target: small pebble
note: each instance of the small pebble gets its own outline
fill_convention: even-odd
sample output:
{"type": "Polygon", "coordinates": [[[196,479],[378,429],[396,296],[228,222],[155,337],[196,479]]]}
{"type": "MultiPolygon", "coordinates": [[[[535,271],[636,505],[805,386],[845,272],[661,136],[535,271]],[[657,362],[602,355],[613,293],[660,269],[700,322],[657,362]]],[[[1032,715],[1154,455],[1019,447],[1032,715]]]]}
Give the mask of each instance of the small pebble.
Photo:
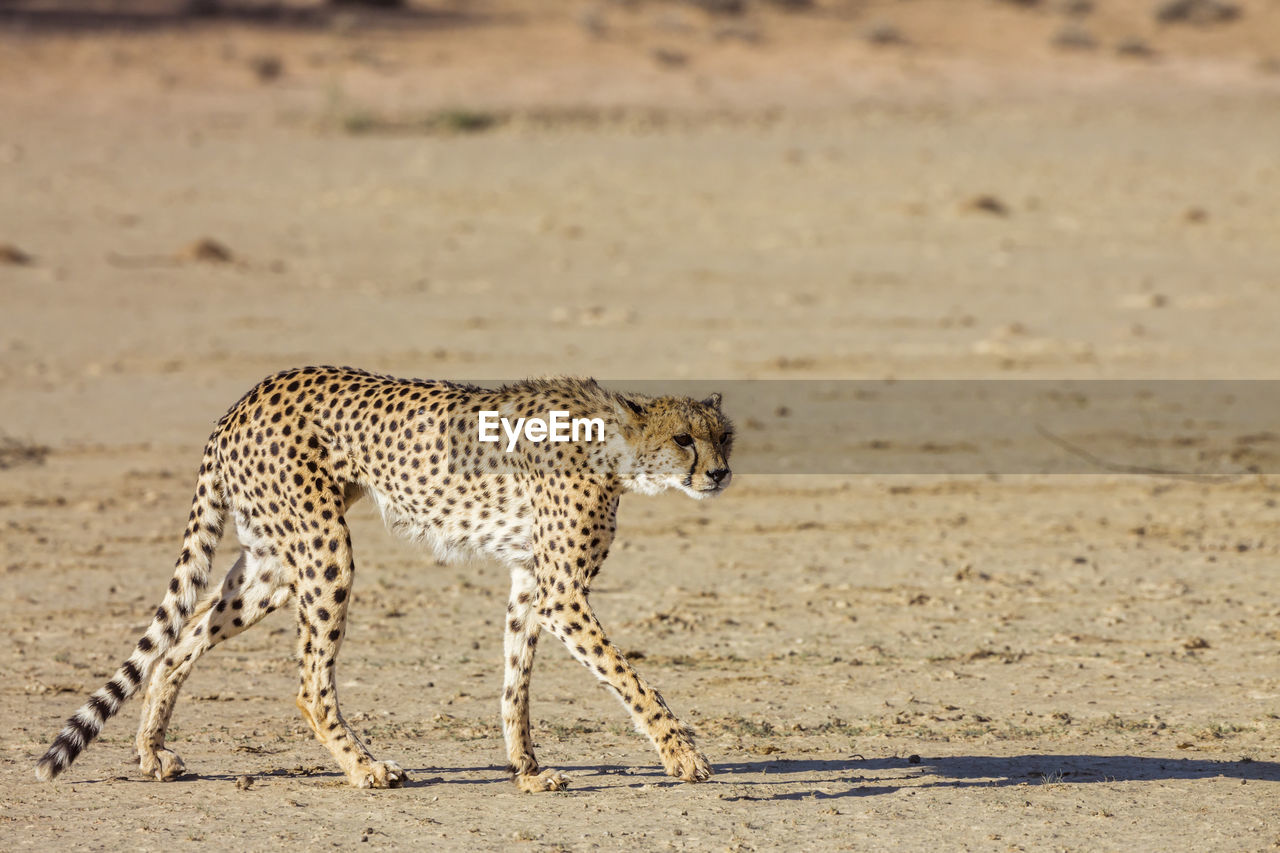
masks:
{"type": "Polygon", "coordinates": [[[972,198],[963,205],[964,209],[969,211],[980,212],[1002,217],[1010,215],[1010,208],[999,198],[990,194],[982,194],[972,198]]]}
{"type": "Polygon", "coordinates": [[[227,263],[233,260],[233,254],[226,246],[215,240],[208,238],[202,238],[183,248],[178,254],[179,260],[196,261],[214,263],[227,263]]]}
{"type": "Polygon", "coordinates": [[[33,260],[31,256],[19,248],[10,244],[0,243],[0,264],[20,266],[31,264],[33,260]]]}

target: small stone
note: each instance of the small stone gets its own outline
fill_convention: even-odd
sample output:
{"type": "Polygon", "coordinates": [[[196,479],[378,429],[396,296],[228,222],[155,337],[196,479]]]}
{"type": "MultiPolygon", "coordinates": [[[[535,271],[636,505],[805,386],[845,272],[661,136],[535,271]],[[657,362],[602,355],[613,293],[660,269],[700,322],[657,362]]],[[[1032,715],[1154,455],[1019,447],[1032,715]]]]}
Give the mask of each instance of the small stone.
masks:
{"type": "Polygon", "coordinates": [[[910,764],[917,765],[921,763],[921,756],[917,754],[913,754],[908,757],[908,763],[910,764]]]}
{"type": "Polygon", "coordinates": [[[238,790],[246,791],[250,789],[256,781],[254,776],[249,775],[241,775],[236,780],[236,786],[238,790]]]}
{"type": "Polygon", "coordinates": [[[227,247],[218,241],[208,238],[202,238],[183,248],[178,254],[179,260],[212,263],[228,263],[234,259],[233,255],[227,247]]]}
{"type": "Polygon", "coordinates": [[[30,265],[33,261],[32,256],[15,246],[10,244],[0,243],[0,264],[4,265],[23,266],[30,265]]]}
{"type": "Polygon", "coordinates": [[[963,209],[972,212],[980,212],[1003,217],[1010,216],[1010,209],[1000,198],[991,194],[981,194],[970,199],[963,205],[963,209]]]}

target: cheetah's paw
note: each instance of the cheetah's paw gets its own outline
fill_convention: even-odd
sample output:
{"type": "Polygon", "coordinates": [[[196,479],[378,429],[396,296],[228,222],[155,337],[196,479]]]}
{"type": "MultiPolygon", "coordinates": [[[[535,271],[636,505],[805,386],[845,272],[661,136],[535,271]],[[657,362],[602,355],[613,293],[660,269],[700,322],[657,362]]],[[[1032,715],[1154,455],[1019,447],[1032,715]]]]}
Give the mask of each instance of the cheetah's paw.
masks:
{"type": "Polygon", "coordinates": [[[180,777],[186,773],[185,764],[178,754],[168,749],[161,748],[148,755],[144,754],[139,759],[139,766],[143,773],[160,781],[171,781],[180,777]]]}
{"type": "Polygon", "coordinates": [[[667,774],[687,782],[699,782],[707,780],[713,774],[713,770],[707,758],[693,747],[685,747],[674,750],[668,755],[663,756],[664,768],[667,774]]]}
{"type": "Polygon", "coordinates": [[[360,769],[352,779],[352,784],[358,788],[398,788],[404,786],[409,778],[405,771],[397,764],[391,761],[381,761],[370,764],[367,768],[360,769]]]}
{"type": "Polygon", "coordinates": [[[519,774],[515,776],[514,780],[518,788],[524,793],[535,793],[549,791],[561,791],[567,789],[570,779],[559,772],[549,769],[537,774],[519,774]]]}

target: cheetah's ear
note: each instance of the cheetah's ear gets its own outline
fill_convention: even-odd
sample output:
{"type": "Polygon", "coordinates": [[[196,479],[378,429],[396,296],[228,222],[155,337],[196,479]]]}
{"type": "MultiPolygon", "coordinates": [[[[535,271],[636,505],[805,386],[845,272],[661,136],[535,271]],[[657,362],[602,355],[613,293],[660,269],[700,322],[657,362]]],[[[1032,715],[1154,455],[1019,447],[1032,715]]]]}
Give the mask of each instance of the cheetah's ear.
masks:
{"type": "Polygon", "coordinates": [[[646,407],[641,403],[622,395],[615,395],[615,409],[618,425],[624,438],[632,440],[642,434],[645,427],[646,417],[646,407]]]}
{"type": "Polygon", "coordinates": [[[702,404],[718,411],[720,408],[722,397],[720,393],[712,393],[711,395],[702,401],[702,404]]]}

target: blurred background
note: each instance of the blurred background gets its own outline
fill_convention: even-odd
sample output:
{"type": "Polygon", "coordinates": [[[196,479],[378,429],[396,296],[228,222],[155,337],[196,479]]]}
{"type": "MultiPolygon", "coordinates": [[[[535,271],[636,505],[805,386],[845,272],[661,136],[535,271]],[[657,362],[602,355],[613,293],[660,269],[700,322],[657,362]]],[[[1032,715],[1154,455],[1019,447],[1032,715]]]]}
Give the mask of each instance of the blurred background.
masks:
{"type": "MultiPolygon", "coordinates": [[[[185,393],[195,380],[216,385],[219,402],[268,370],[308,361],[345,361],[394,372],[478,378],[567,371],[633,378],[1057,376],[1268,376],[1280,349],[1269,329],[1276,303],[1280,221],[1280,3],[1275,0],[717,0],[545,3],[510,0],[296,3],[3,0],[0,6],[0,284],[8,308],[0,322],[0,377],[19,431],[47,430],[24,393],[137,393],[185,393]]],[[[221,402],[192,414],[203,425],[221,402]]]]}
{"type": "MultiPolygon", "coordinates": [[[[205,424],[247,383],[286,364],[336,361],[419,375],[481,378],[568,371],[629,378],[1142,377],[1271,376],[1280,348],[1271,330],[1280,265],[1280,3],[1275,0],[659,0],[292,3],[2,0],[0,7],[0,268],[0,378],[18,431],[49,430],[26,394],[182,394],[204,382],[217,389],[179,430],[205,424]]],[[[88,433],[70,417],[55,428],[88,433]]]]}

